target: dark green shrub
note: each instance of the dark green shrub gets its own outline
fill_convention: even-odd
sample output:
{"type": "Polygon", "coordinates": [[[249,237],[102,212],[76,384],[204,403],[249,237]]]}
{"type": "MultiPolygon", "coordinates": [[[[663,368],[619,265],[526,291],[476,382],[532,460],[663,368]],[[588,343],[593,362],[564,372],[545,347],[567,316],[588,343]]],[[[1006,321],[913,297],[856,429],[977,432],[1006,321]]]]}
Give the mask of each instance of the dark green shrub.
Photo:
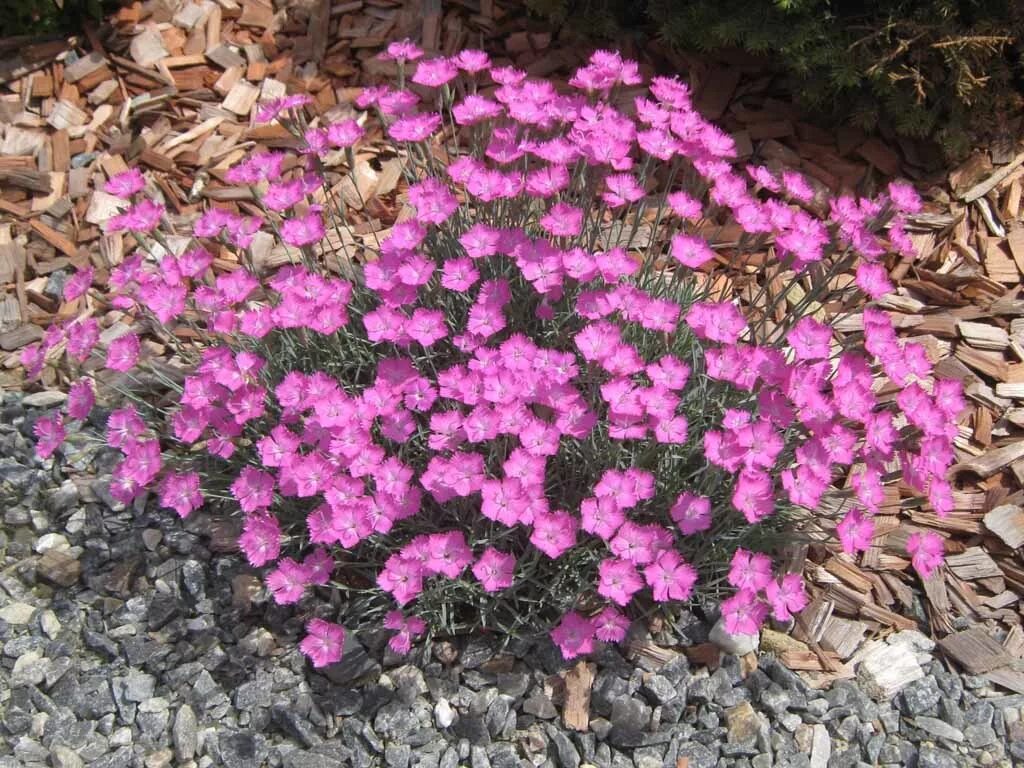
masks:
{"type": "MultiPolygon", "coordinates": [[[[680,49],[696,51],[736,48],[768,56],[797,78],[794,90],[805,104],[834,118],[870,130],[884,119],[902,135],[934,138],[952,155],[963,149],[970,129],[998,126],[999,114],[1020,101],[1019,45],[1024,36],[1024,5],[1012,0],[661,0],[646,0],[647,20],[667,43],[680,49]]],[[[572,24],[590,7],[599,4],[606,18],[641,4],[605,0],[526,0],[533,10],[572,24]]]]}
{"type": "Polygon", "coordinates": [[[112,4],[103,0],[7,0],[4,4],[4,13],[3,36],[28,35],[43,35],[62,32],[71,33],[81,32],[81,21],[88,19],[98,21],[103,18],[104,9],[112,4]]]}

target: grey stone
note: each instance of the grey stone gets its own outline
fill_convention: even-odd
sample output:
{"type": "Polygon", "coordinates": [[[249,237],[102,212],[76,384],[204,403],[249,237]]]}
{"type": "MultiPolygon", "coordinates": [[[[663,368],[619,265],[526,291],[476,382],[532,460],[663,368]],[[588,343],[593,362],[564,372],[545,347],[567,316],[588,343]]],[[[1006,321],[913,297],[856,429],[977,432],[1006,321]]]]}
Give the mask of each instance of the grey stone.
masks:
{"type": "Polygon", "coordinates": [[[530,677],[527,673],[498,673],[496,682],[498,690],[502,693],[517,699],[524,696],[529,687],[530,681],[530,677]]]}
{"type": "Polygon", "coordinates": [[[192,707],[184,703],[177,711],[172,728],[172,739],[176,758],[181,762],[191,760],[196,753],[198,741],[197,719],[192,707]]]}
{"type": "Polygon", "coordinates": [[[641,690],[654,704],[664,704],[676,698],[679,694],[677,685],[672,683],[668,678],[658,674],[652,674],[647,677],[643,684],[641,690]]]}
{"type": "Polygon", "coordinates": [[[523,708],[524,712],[540,719],[551,719],[557,716],[558,712],[550,698],[539,691],[524,701],[523,708]]]}
{"type": "Polygon", "coordinates": [[[957,768],[962,765],[960,758],[955,754],[946,750],[935,747],[929,744],[923,744],[919,750],[917,764],[918,768],[957,768]]]}
{"type": "Polygon", "coordinates": [[[130,768],[133,764],[134,760],[132,748],[128,746],[122,746],[114,752],[109,753],[89,763],[89,768],[130,768]]]}
{"type": "Polygon", "coordinates": [[[831,739],[825,726],[821,724],[815,724],[812,728],[810,756],[810,768],[827,768],[832,752],[832,746],[831,739]]]}
{"type": "Polygon", "coordinates": [[[989,725],[973,724],[969,724],[965,728],[963,733],[970,746],[977,749],[996,743],[997,737],[993,728],[989,725]]]}
{"type": "MultiPolygon", "coordinates": [[[[492,768],[519,768],[520,764],[519,758],[513,745],[506,743],[497,743],[488,748],[487,755],[491,764],[492,768]]],[[[419,766],[423,766],[422,758],[421,760],[419,766]]]]}
{"type": "Polygon", "coordinates": [[[53,768],[83,768],[84,762],[77,752],[70,748],[59,744],[51,746],[50,755],[50,762],[53,768]]]}
{"type": "Polygon", "coordinates": [[[579,753],[577,749],[563,730],[556,726],[548,724],[546,731],[558,760],[558,764],[564,768],[579,768],[581,761],[579,753]]]}
{"type": "Polygon", "coordinates": [[[412,753],[411,747],[406,744],[399,745],[395,744],[389,744],[385,750],[385,763],[390,768],[406,768],[409,764],[412,753]]]}
{"type": "Polygon", "coordinates": [[[642,740],[642,732],[647,728],[651,718],[651,708],[636,699],[629,696],[620,696],[613,702],[610,720],[613,726],[607,740],[612,744],[618,746],[638,746],[642,740]]]}
{"type": "Polygon", "coordinates": [[[218,745],[221,759],[225,768],[249,768],[254,765],[258,765],[262,760],[256,739],[253,734],[242,731],[238,732],[223,731],[219,734],[218,745]]]}
{"type": "Polygon", "coordinates": [[[235,690],[234,701],[235,707],[240,710],[247,710],[256,707],[270,707],[272,702],[272,692],[273,680],[270,676],[259,674],[255,678],[241,685],[235,690]]]}
{"type": "Polygon", "coordinates": [[[679,745],[677,752],[677,760],[684,757],[688,762],[688,768],[715,768],[718,758],[717,753],[713,751],[707,746],[694,742],[686,742],[679,745]]]}
{"type": "Polygon", "coordinates": [[[137,670],[131,670],[128,675],[124,679],[124,696],[128,701],[137,702],[141,702],[152,697],[155,690],[156,678],[150,675],[137,670]]]}
{"type": "Polygon", "coordinates": [[[964,741],[964,733],[953,726],[940,719],[926,716],[919,716],[914,719],[914,725],[918,728],[935,737],[958,743],[964,741]]]}
{"type": "Polygon", "coordinates": [[[438,728],[444,729],[449,727],[455,722],[457,715],[455,710],[446,699],[442,698],[437,701],[433,710],[435,723],[438,728]]]}
{"type": "Polygon", "coordinates": [[[937,682],[933,676],[930,675],[909,683],[904,687],[897,700],[897,704],[901,712],[908,716],[924,715],[935,711],[942,694],[937,682]]]}

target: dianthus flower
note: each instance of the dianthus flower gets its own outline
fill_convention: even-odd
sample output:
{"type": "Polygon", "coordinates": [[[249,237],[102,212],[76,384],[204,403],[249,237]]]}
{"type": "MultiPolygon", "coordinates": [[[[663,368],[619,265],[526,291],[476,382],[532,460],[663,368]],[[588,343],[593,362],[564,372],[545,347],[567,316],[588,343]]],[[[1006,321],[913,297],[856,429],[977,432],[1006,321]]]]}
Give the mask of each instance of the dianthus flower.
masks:
{"type": "Polygon", "coordinates": [[[805,590],[802,576],[797,573],[787,573],[777,580],[773,579],[765,587],[765,595],[772,610],[773,617],[779,621],[786,622],[806,607],[808,600],[805,590]]]}
{"type": "Polygon", "coordinates": [[[488,547],[473,566],[472,571],[474,575],[480,582],[484,590],[488,592],[496,592],[513,585],[515,562],[515,557],[510,554],[501,552],[493,547],[488,547]]]}
{"type": "Polygon", "coordinates": [[[321,668],[337,662],[341,660],[345,641],[345,630],[341,625],[335,624],[319,618],[315,618],[306,623],[306,636],[299,644],[300,651],[312,661],[314,667],[321,668]]]}
{"type": "Polygon", "coordinates": [[[576,612],[569,612],[564,616],[559,624],[551,633],[552,640],[559,647],[564,659],[570,660],[578,656],[587,654],[593,651],[596,628],[593,621],[580,615],[576,612]]]}
{"type": "Polygon", "coordinates": [[[906,552],[912,556],[912,564],[923,579],[929,578],[935,570],[941,566],[944,560],[944,540],[939,534],[929,531],[913,532],[907,539],[906,552]]]}
{"type": "Polygon", "coordinates": [[[771,561],[769,557],[761,553],[753,553],[742,548],[738,548],[733,556],[728,576],[728,580],[731,585],[741,590],[757,592],[763,589],[772,578],[771,561]]]}

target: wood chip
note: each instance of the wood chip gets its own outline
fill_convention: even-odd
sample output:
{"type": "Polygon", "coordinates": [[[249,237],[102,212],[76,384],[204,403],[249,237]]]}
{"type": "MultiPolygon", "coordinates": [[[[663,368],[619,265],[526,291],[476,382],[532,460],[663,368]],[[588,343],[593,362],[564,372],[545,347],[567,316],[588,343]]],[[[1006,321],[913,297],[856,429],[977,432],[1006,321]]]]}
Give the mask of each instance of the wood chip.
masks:
{"type": "Polygon", "coordinates": [[[995,508],[986,514],[984,518],[985,527],[1001,539],[1010,549],[1016,549],[1024,545],[1024,509],[1020,506],[1013,504],[1006,504],[995,508]]]}
{"type": "Polygon", "coordinates": [[[952,634],[940,640],[938,644],[946,654],[955,660],[971,674],[982,674],[1007,665],[1013,660],[1003,647],[982,628],[976,626],[958,633],[952,634]]]}

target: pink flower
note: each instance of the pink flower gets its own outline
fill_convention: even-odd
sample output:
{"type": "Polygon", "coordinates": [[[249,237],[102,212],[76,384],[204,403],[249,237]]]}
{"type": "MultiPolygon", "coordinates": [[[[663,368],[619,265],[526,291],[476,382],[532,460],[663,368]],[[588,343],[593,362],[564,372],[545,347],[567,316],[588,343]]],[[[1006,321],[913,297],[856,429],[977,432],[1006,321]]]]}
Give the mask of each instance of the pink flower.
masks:
{"type": "Polygon", "coordinates": [[[184,473],[172,473],[165,476],[161,484],[159,497],[160,503],[163,507],[174,509],[180,517],[184,519],[193,511],[203,505],[203,498],[200,488],[200,479],[197,472],[186,472],[184,473]]]}
{"type": "Polygon", "coordinates": [[[811,317],[807,316],[800,319],[787,334],[786,338],[794,352],[797,360],[814,360],[827,359],[830,355],[830,344],[832,336],[832,332],[830,328],[811,317]]]}
{"type": "Polygon", "coordinates": [[[452,60],[443,57],[435,59],[423,61],[419,63],[411,80],[417,84],[429,87],[439,87],[453,80],[458,74],[458,68],[452,60]]]}
{"type": "Polygon", "coordinates": [[[327,128],[327,137],[329,142],[335,146],[345,148],[354,146],[358,140],[365,135],[365,129],[353,119],[348,119],[340,122],[331,124],[327,128]]]}
{"type": "Polygon", "coordinates": [[[140,350],[140,345],[138,336],[132,333],[128,333],[113,340],[107,348],[106,368],[124,373],[134,367],[137,362],[140,350]]]}
{"type": "Polygon", "coordinates": [[[894,287],[889,278],[887,270],[883,264],[863,262],[857,266],[855,281],[857,286],[873,300],[878,300],[893,291],[894,287]]]}
{"type": "Polygon", "coordinates": [[[123,212],[112,217],[107,221],[105,227],[107,232],[129,231],[147,233],[155,229],[160,222],[165,210],[163,206],[148,199],[143,199],[123,212]]]}
{"type": "Polygon", "coordinates": [[[421,618],[413,616],[405,617],[399,610],[394,610],[387,613],[383,622],[384,628],[398,632],[389,641],[389,646],[393,652],[403,655],[407,654],[411,649],[412,641],[425,633],[426,625],[421,618]]]}
{"type": "Polygon", "coordinates": [[[684,535],[690,535],[708,530],[712,526],[711,505],[708,497],[698,496],[688,493],[682,493],[670,510],[670,516],[684,535]]]}
{"type": "Polygon", "coordinates": [[[243,531],[238,542],[250,565],[254,567],[260,567],[276,559],[280,553],[281,541],[281,533],[278,521],[268,513],[259,513],[246,515],[243,531]]]}
{"type": "Polygon", "coordinates": [[[85,294],[91,286],[96,271],[90,266],[79,270],[64,284],[63,297],[65,301],[71,302],[85,294]]]}
{"type": "Polygon", "coordinates": [[[644,582],[633,563],[625,560],[614,558],[607,558],[599,563],[599,580],[597,588],[597,593],[621,606],[629,605],[633,595],[644,587],[644,582]]]}
{"type": "Polygon", "coordinates": [[[920,212],[922,208],[922,204],[920,196],[911,184],[906,182],[894,181],[889,184],[888,188],[889,196],[892,201],[895,208],[900,212],[912,214],[920,212]]]}
{"type": "Polygon", "coordinates": [[[422,592],[424,569],[420,563],[396,554],[388,558],[383,569],[378,574],[377,583],[383,590],[392,594],[398,604],[403,606],[412,601],[422,592]]]}
{"type": "Polygon", "coordinates": [[[691,306],[685,318],[686,322],[698,337],[725,344],[734,344],[746,328],[746,321],[736,306],[729,302],[697,302],[691,306]]]}
{"type": "Polygon", "coordinates": [[[772,614],[776,620],[784,622],[790,620],[794,614],[799,613],[808,604],[808,598],[805,590],[802,576],[797,573],[787,573],[779,580],[772,580],[765,586],[765,595],[772,609],[772,614]]]}
{"type": "Polygon", "coordinates": [[[453,213],[458,209],[458,201],[445,184],[433,178],[429,178],[409,187],[408,194],[409,201],[417,210],[417,219],[422,223],[440,225],[453,213]]]}
{"type": "Polygon", "coordinates": [[[679,234],[673,237],[671,243],[671,252],[673,257],[682,264],[693,269],[697,269],[714,258],[714,253],[706,241],[698,236],[679,234]]]}
{"type": "Polygon", "coordinates": [[[142,190],[145,185],[145,180],[141,172],[138,168],[130,168],[129,170],[116,174],[109,179],[104,186],[104,191],[117,197],[124,198],[128,198],[142,190]]]}
{"type": "Polygon", "coordinates": [[[95,404],[95,396],[91,380],[87,378],[80,378],[70,388],[68,393],[67,408],[68,415],[73,419],[82,420],[87,418],[95,404]]]}
{"type": "Polygon", "coordinates": [[[277,568],[266,576],[266,584],[274,599],[277,604],[293,604],[299,601],[302,597],[308,584],[309,573],[305,567],[291,558],[283,558],[279,563],[277,568]]]}
{"type": "Polygon", "coordinates": [[[531,543],[550,558],[555,559],[576,544],[577,521],[567,513],[556,510],[550,513],[542,512],[534,516],[533,523],[533,532],[530,538],[531,543]]]}
{"type": "Polygon", "coordinates": [[[859,509],[853,509],[845,515],[843,519],[835,528],[844,552],[853,555],[860,551],[866,551],[871,545],[874,529],[874,520],[859,509]]]}
{"type": "Polygon", "coordinates": [[[316,668],[321,668],[340,661],[345,643],[345,631],[343,626],[317,618],[313,618],[306,625],[307,635],[300,643],[299,647],[302,653],[308,657],[316,668]]]}
{"type": "Polygon", "coordinates": [[[757,635],[768,613],[768,606],[757,598],[756,592],[741,590],[732,597],[722,602],[721,607],[725,630],[731,634],[738,635],[757,635]]]}
{"type": "Polygon", "coordinates": [[[440,116],[435,114],[421,114],[401,118],[395,121],[388,129],[388,135],[396,141],[419,142],[428,138],[439,129],[442,121],[440,116]]]}
{"type": "Polygon", "coordinates": [[[481,583],[484,590],[488,592],[496,592],[511,586],[513,582],[516,560],[513,555],[501,552],[493,547],[488,547],[473,566],[472,571],[474,575],[481,583]]]}
{"type": "Polygon", "coordinates": [[[310,212],[303,216],[287,219],[281,224],[281,236],[284,242],[295,247],[300,247],[313,244],[323,240],[325,233],[325,229],[322,217],[318,212],[310,212]]]}
{"type": "Polygon", "coordinates": [[[911,533],[907,540],[906,551],[912,558],[912,564],[923,579],[929,578],[935,570],[941,566],[944,560],[944,540],[939,534],[929,531],[911,533]]]}
{"type": "Polygon", "coordinates": [[[564,659],[569,660],[593,651],[596,628],[593,621],[580,615],[576,612],[569,612],[564,616],[559,624],[551,633],[551,639],[559,648],[564,659]]]}
{"type": "Polygon", "coordinates": [[[378,58],[384,60],[393,60],[401,62],[410,61],[414,61],[422,57],[424,52],[408,38],[402,40],[390,42],[385,51],[378,54],[378,58]]]}
{"type": "Polygon", "coordinates": [[[658,554],[653,563],[644,568],[644,575],[648,584],[652,590],[653,599],[658,602],[664,602],[670,600],[684,600],[688,599],[697,580],[697,574],[693,567],[686,563],[675,550],[664,550],[658,554]]]}
{"type": "Polygon", "coordinates": [[[33,433],[37,439],[36,450],[37,455],[43,459],[49,458],[60,446],[66,437],[66,433],[63,423],[63,418],[61,414],[57,413],[51,416],[39,418],[33,426],[33,433]]]}
{"type": "Polygon", "coordinates": [[[605,642],[618,643],[625,639],[630,623],[624,615],[611,606],[608,606],[592,618],[592,622],[595,627],[595,634],[598,639],[605,642]]]}
{"type": "Polygon", "coordinates": [[[581,233],[583,221],[583,210],[563,202],[553,205],[545,215],[541,217],[539,222],[541,227],[554,236],[573,237],[581,233]]]}
{"type": "Polygon", "coordinates": [[[273,502],[274,477],[268,473],[252,467],[244,467],[238,477],[231,485],[232,494],[239,504],[243,512],[249,513],[266,509],[273,502]]]}
{"type": "Polygon", "coordinates": [[[764,588],[772,579],[771,560],[767,555],[760,553],[754,553],[739,547],[733,556],[728,577],[729,584],[741,590],[757,592],[764,588]]]}

